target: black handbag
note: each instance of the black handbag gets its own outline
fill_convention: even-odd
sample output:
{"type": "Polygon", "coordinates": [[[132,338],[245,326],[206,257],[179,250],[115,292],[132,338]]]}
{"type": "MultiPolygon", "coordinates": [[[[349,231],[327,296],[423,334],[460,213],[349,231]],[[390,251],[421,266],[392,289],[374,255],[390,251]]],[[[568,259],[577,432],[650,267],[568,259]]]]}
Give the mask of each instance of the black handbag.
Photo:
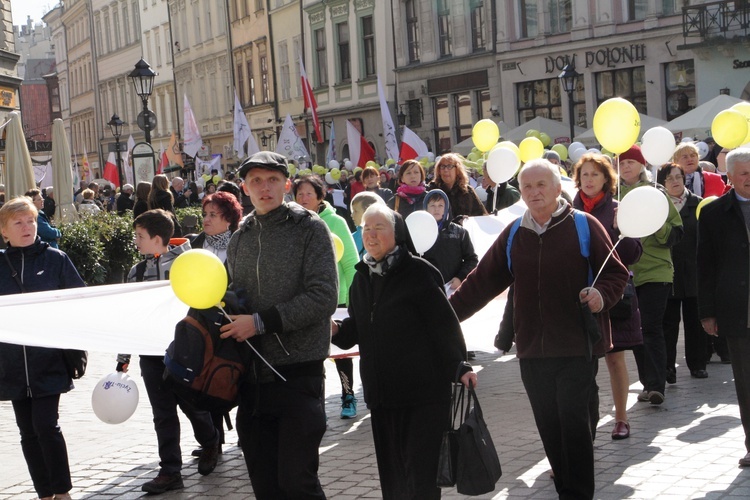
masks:
{"type": "Polygon", "coordinates": [[[497,452],[486,424],[483,418],[482,410],[472,384],[470,384],[463,423],[459,426],[458,439],[458,465],[456,477],[456,484],[458,493],[468,495],[479,495],[494,491],[496,483],[502,475],[502,471],[497,452]]]}
{"type": "MultiPolygon", "coordinates": [[[[64,361],[68,375],[73,379],[79,379],[84,376],[87,364],[87,351],[72,349],[62,349],[63,353],[64,361]]],[[[3,253],[7,264],[10,269],[12,277],[14,278],[22,293],[26,293],[24,285],[6,253],[3,253]]]]}
{"type": "Polygon", "coordinates": [[[632,308],[633,297],[635,296],[636,292],[632,277],[629,277],[621,300],[619,301],[608,311],[610,319],[619,320],[626,320],[631,318],[633,313],[632,308]]]}
{"type": "Polygon", "coordinates": [[[459,426],[462,422],[464,405],[464,385],[454,383],[451,399],[450,416],[450,428],[443,433],[439,456],[437,479],[437,486],[446,488],[455,486],[457,477],[458,453],[458,439],[459,429],[456,425],[456,418],[460,419],[459,426]]]}

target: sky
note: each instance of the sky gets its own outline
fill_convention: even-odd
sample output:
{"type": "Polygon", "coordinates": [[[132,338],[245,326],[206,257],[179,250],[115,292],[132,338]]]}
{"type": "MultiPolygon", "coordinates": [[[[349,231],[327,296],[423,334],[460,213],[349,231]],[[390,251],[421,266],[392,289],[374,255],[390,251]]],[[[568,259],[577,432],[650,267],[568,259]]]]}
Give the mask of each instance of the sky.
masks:
{"type": "Polygon", "coordinates": [[[34,22],[42,22],[42,18],[43,14],[51,10],[53,6],[57,5],[58,1],[56,0],[10,0],[12,13],[13,23],[15,25],[24,25],[29,14],[34,22]]]}

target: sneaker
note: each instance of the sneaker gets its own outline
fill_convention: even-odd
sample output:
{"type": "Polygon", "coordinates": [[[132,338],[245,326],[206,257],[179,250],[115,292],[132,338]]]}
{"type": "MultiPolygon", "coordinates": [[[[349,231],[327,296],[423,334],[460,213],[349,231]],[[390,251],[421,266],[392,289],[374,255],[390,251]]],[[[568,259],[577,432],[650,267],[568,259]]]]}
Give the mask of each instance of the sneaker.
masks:
{"type": "Polygon", "coordinates": [[[648,394],[648,401],[653,405],[659,405],[663,403],[664,401],[664,395],[658,391],[650,391],[648,394]]]}
{"type": "Polygon", "coordinates": [[[142,485],[142,491],[153,494],[158,494],[173,490],[184,488],[183,480],[180,472],[172,474],[164,474],[160,473],[156,478],[142,485]]]}
{"type": "Polygon", "coordinates": [[[356,417],[357,413],[357,401],[355,397],[350,394],[346,394],[342,399],[342,407],[340,415],[340,418],[345,419],[350,419],[356,417]]]}
{"type": "Polygon", "coordinates": [[[217,465],[221,446],[218,442],[216,445],[202,448],[202,449],[198,464],[198,470],[201,475],[207,475],[214,471],[217,465]]]}
{"type": "Polygon", "coordinates": [[[648,402],[649,400],[649,395],[648,391],[644,390],[642,392],[638,394],[637,399],[639,401],[644,402],[648,402]]]}

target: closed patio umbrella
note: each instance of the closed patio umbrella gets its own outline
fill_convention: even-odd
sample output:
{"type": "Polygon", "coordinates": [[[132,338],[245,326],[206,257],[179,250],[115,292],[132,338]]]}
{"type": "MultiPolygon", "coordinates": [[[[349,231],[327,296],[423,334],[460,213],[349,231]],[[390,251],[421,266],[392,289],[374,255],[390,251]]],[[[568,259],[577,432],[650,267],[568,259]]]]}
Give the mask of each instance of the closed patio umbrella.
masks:
{"type": "Polygon", "coordinates": [[[52,130],[52,163],[53,183],[57,205],[56,216],[56,220],[60,223],[67,223],[72,222],[78,219],[78,213],[73,202],[73,182],[71,166],[71,158],[70,149],[65,132],[63,121],[58,118],[53,121],[52,130]]]}
{"type": "Polygon", "coordinates": [[[10,113],[10,119],[6,129],[5,174],[7,180],[6,191],[7,200],[24,195],[25,192],[35,187],[32,163],[26,142],[22,127],[20,112],[14,111],[10,113]]]}

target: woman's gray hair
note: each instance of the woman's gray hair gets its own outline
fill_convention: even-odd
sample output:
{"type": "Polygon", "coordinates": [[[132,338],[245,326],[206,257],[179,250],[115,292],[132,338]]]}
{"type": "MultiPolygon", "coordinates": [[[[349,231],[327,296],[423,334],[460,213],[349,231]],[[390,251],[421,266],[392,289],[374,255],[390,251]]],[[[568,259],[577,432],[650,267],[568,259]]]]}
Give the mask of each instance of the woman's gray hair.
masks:
{"type": "Polygon", "coordinates": [[[390,209],[387,205],[379,203],[374,204],[369,206],[362,215],[362,219],[363,223],[370,216],[379,214],[386,218],[390,222],[395,234],[395,215],[394,211],[390,209]]]}
{"type": "Polygon", "coordinates": [[[537,167],[547,168],[553,175],[553,184],[556,186],[561,186],[561,174],[558,166],[545,159],[536,159],[528,162],[522,167],[518,174],[518,181],[520,186],[522,182],[522,176],[524,172],[528,169],[532,168],[537,167]]]}
{"type": "Polygon", "coordinates": [[[750,162],[750,148],[746,148],[738,148],[731,151],[726,155],[726,168],[728,173],[733,174],[734,172],[734,168],[737,163],[746,163],[750,162]]]}

